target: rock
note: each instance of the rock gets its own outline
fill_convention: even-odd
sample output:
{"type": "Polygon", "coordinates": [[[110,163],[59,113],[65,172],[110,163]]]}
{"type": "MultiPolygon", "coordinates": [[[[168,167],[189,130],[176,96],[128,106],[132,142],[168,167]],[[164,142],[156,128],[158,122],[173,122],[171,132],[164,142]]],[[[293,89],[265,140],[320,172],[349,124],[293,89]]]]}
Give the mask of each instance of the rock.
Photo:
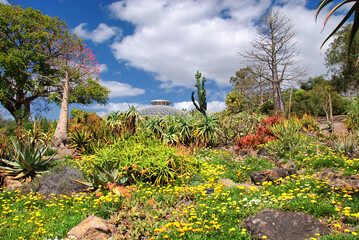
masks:
{"type": "Polygon", "coordinates": [[[334,122],[333,125],[333,133],[335,134],[342,135],[346,135],[348,133],[348,129],[346,127],[344,122],[334,122]]]}
{"type": "Polygon", "coordinates": [[[254,188],[259,188],[259,186],[256,186],[249,183],[240,183],[240,184],[233,181],[229,179],[218,179],[218,184],[222,184],[226,187],[243,187],[249,190],[252,190],[254,188]]]}
{"type": "Polygon", "coordinates": [[[15,180],[8,176],[5,176],[4,180],[2,181],[4,181],[4,185],[6,190],[10,190],[14,191],[17,190],[21,191],[22,189],[22,182],[18,180],[15,180]]]}
{"type": "Polygon", "coordinates": [[[332,169],[325,169],[324,171],[317,173],[316,172],[316,177],[328,182],[330,186],[331,186],[335,188],[346,188],[359,189],[359,174],[354,175],[350,176],[345,176],[341,175],[340,171],[332,169]]]}
{"type": "Polygon", "coordinates": [[[63,147],[59,147],[57,150],[57,157],[61,158],[65,156],[74,156],[75,152],[74,149],[63,147]]]}
{"type": "Polygon", "coordinates": [[[258,156],[265,157],[270,157],[271,156],[268,152],[265,147],[262,147],[258,149],[257,154],[258,156]]]}
{"type": "Polygon", "coordinates": [[[294,169],[285,168],[281,169],[273,169],[263,170],[255,172],[252,172],[250,176],[253,183],[261,186],[264,181],[269,181],[273,182],[279,179],[280,178],[285,178],[285,177],[297,174],[296,170],[294,169]]]}
{"type": "Polygon", "coordinates": [[[70,230],[67,235],[66,239],[84,239],[99,240],[108,239],[110,238],[115,227],[111,224],[105,220],[99,217],[94,216],[90,216],[84,220],[79,224],[70,230]]]}
{"type": "Polygon", "coordinates": [[[320,236],[326,235],[330,233],[329,229],[324,225],[316,218],[309,214],[302,212],[287,212],[282,210],[270,209],[265,209],[257,214],[250,216],[243,220],[242,224],[251,234],[254,239],[264,239],[261,237],[266,236],[268,240],[303,240],[308,239],[312,237],[318,237],[314,234],[320,234],[320,236]]]}
{"type": "Polygon", "coordinates": [[[218,179],[218,184],[222,184],[226,187],[231,187],[238,186],[239,184],[229,179],[218,179]]]}

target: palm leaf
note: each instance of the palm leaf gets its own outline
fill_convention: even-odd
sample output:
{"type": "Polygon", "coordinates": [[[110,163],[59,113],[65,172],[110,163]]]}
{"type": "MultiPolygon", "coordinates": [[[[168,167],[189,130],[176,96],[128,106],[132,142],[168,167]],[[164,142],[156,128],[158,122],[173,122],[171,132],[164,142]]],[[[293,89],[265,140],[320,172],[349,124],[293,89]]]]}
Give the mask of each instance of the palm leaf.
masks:
{"type": "MultiPolygon", "coordinates": [[[[328,20],[333,14],[336,11],[341,7],[346,4],[350,3],[355,2],[354,4],[347,13],[341,21],[337,26],[329,35],[323,42],[320,48],[322,48],[325,43],[336,33],[351,16],[353,13],[354,15],[354,19],[350,34],[350,36],[348,44],[348,57],[349,59],[349,54],[354,37],[358,30],[359,26],[358,17],[359,19],[359,2],[356,0],[346,0],[336,5],[328,14],[325,20],[323,28],[325,27],[328,21],[328,20]]],[[[317,10],[315,14],[315,20],[317,21],[318,16],[322,9],[329,4],[333,2],[333,0],[323,0],[316,6],[318,6],[317,10]]]]}

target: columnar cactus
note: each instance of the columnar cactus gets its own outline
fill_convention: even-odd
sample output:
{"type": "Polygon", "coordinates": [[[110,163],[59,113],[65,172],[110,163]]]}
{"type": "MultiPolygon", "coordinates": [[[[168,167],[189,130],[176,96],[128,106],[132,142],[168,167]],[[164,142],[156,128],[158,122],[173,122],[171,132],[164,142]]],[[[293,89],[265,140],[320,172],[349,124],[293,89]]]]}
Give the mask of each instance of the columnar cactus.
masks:
{"type": "Polygon", "coordinates": [[[202,84],[200,80],[201,76],[201,74],[198,70],[196,74],[195,73],[195,77],[197,80],[197,84],[195,85],[197,88],[198,102],[198,106],[197,103],[195,101],[194,96],[194,92],[192,92],[192,101],[196,109],[200,112],[205,116],[207,116],[206,113],[207,107],[206,96],[206,92],[204,84],[206,81],[206,80],[203,76],[202,80],[202,84]]]}

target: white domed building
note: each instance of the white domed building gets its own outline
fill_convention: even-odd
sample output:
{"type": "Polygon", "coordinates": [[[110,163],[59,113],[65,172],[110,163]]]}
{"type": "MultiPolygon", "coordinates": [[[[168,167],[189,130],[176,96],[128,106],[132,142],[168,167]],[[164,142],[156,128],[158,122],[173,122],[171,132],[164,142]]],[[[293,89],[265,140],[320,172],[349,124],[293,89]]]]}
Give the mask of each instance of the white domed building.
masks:
{"type": "Polygon", "coordinates": [[[181,110],[174,107],[170,106],[171,102],[166,100],[154,100],[152,101],[151,102],[152,106],[143,107],[138,109],[137,110],[140,116],[145,117],[165,117],[169,115],[173,116],[178,115],[184,115],[185,113],[181,110]]]}

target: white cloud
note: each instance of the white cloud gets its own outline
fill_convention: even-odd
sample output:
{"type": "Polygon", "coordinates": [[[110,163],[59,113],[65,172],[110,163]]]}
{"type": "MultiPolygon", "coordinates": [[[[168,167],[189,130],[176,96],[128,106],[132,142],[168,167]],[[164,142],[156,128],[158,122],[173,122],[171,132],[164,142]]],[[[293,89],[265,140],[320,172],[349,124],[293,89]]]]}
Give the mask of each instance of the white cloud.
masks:
{"type": "Polygon", "coordinates": [[[210,101],[212,102],[208,102],[207,107],[207,111],[210,113],[219,112],[225,109],[226,107],[226,106],[225,102],[219,101],[210,101]]]}
{"type": "Polygon", "coordinates": [[[122,41],[116,41],[112,46],[115,57],[120,61],[126,61],[128,65],[154,73],[156,79],[162,82],[162,87],[183,86],[189,87],[193,85],[194,75],[197,70],[201,71],[206,78],[213,79],[220,85],[229,85],[229,79],[240,67],[240,59],[235,55],[239,51],[243,51],[248,41],[252,40],[254,31],[250,28],[253,24],[252,19],[262,14],[270,4],[269,0],[249,1],[171,1],[167,0],[157,1],[153,0],[145,1],[134,0],[130,1],[115,2],[109,6],[116,17],[133,23],[136,27],[133,35],[126,36],[122,41]]]}
{"type": "Polygon", "coordinates": [[[100,73],[103,73],[108,71],[108,68],[106,64],[99,64],[99,67],[100,73]]]}
{"type": "Polygon", "coordinates": [[[315,24],[314,18],[315,10],[310,10],[306,9],[304,4],[300,5],[299,4],[293,5],[288,4],[281,8],[281,12],[291,19],[294,26],[294,30],[296,31],[296,35],[295,39],[297,42],[297,48],[302,51],[303,54],[299,58],[302,64],[306,65],[308,67],[308,71],[311,76],[317,76],[326,73],[326,68],[324,64],[325,53],[329,46],[329,43],[333,40],[331,39],[320,49],[321,45],[325,39],[331,32],[335,27],[339,21],[342,17],[333,15],[331,21],[327,23],[327,25],[323,31],[323,23],[329,9],[324,9],[321,13],[318,18],[318,22],[315,24]]]}
{"type": "MultiPolygon", "coordinates": [[[[220,86],[229,86],[229,78],[243,66],[243,59],[236,54],[250,48],[250,42],[255,38],[255,21],[274,3],[279,5],[284,14],[291,18],[294,24],[297,35],[298,47],[304,54],[300,59],[302,64],[311,66],[311,75],[317,75],[325,73],[326,69],[323,63],[325,47],[320,54],[319,47],[329,31],[325,30],[321,35],[322,25],[314,23],[314,10],[305,9],[306,0],[282,0],[273,1],[267,0],[250,0],[242,1],[220,0],[197,1],[193,0],[184,1],[174,0],[125,0],[112,3],[109,7],[114,17],[132,23],[135,27],[133,34],[124,37],[121,41],[117,40],[111,46],[115,57],[120,61],[125,61],[126,65],[154,73],[155,79],[162,82],[161,87],[168,88],[175,86],[193,87],[194,73],[198,70],[207,78],[214,80],[220,86]]],[[[325,8],[319,18],[319,22],[322,22],[326,15],[325,8]]],[[[332,29],[333,23],[325,29],[332,29]]]]}
{"type": "MultiPolygon", "coordinates": [[[[207,103],[207,112],[210,113],[218,112],[223,110],[227,107],[226,106],[225,102],[219,101],[211,101],[207,103]]],[[[182,101],[184,102],[180,102],[174,103],[174,107],[180,109],[185,109],[188,111],[195,109],[194,105],[193,105],[192,101],[182,101]]]]}
{"type": "Polygon", "coordinates": [[[141,95],[145,93],[145,89],[135,88],[128,84],[114,81],[105,81],[101,80],[100,83],[102,85],[110,89],[111,90],[110,94],[110,98],[119,97],[127,97],[141,95]]]}
{"type": "Polygon", "coordinates": [[[116,27],[111,27],[104,23],[100,23],[97,28],[92,31],[90,31],[86,29],[87,23],[82,23],[75,27],[73,31],[77,34],[77,36],[83,39],[90,40],[94,42],[95,43],[102,43],[108,40],[114,36],[119,34],[122,32],[116,27]]]}
{"type": "Polygon", "coordinates": [[[128,103],[124,102],[118,103],[112,103],[114,102],[104,105],[96,104],[89,106],[85,106],[86,109],[94,110],[96,111],[98,115],[103,116],[110,113],[120,111],[120,112],[124,112],[129,109],[129,106],[134,106],[137,108],[143,107],[149,105],[145,105],[136,103],[128,103]]]}
{"type": "Polygon", "coordinates": [[[182,102],[178,102],[174,103],[174,107],[178,109],[182,109],[180,110],[184,109],[188,111],[190,111],[196,108],[194,106],[192,102],[193,101],[184,101],[182,102]]]}
{"type": "Polygon", "coordinates": [[[0,4],[9,5],[10,5],[8,1],[6,0],[0,0],[0,4]]]}

